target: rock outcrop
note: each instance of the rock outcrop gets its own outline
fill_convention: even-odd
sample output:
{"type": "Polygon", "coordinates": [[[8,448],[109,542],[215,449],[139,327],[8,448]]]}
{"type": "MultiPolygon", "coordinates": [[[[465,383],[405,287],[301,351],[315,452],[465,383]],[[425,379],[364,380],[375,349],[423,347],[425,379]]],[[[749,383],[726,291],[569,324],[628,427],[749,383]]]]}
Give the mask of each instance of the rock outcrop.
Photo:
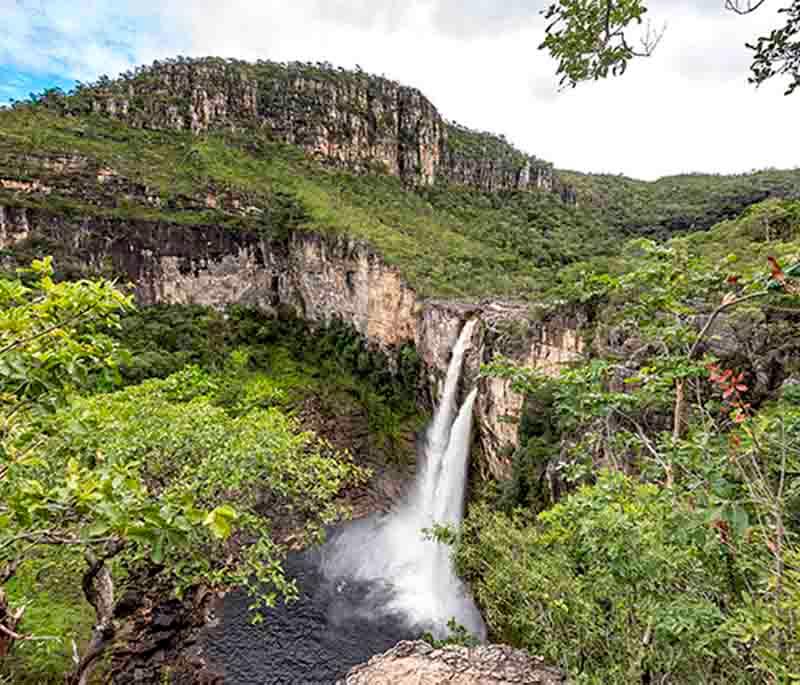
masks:
{"type": "MultiPolygon", "coordinates": [[[[270,240],[256,233],[211,226],[187,226],[152,221],[95,217],[71,217],[41,209],[0,206],[0,250],[23,252],[30,243],[37,253],[58,254],[57,263],[75,276],[92,273],[112,273],[133,284],[139,303],[197,304],[216,307],[239,303],[275,312],[286,307],[308,321],[322,325],[337,319],[349,324],[392,360],[408,345],[414,345],[427,370],[425,386],[419,390],[433,403],[446,370],[450,351],[464,321],[472,316],[482,319],[464,368],[469,382],[477,381],[480,365],[500,353],[554,373],[561,364],[579,358],[583,348],[578,333],[582,323],[578,318],[553,317],[536,323],[524,305],[490,301],[474,303],[422,299],[368,244],[341,236],[294,232],[285,240],[270,240]]],[[[476,421],[488,471],[500,479],[511,473],[507,447],[515,443],[517,427],[515,421],[524,400],[504,380],[480,379],[481,389],[476,406],[476,421]]]]}
{"type": "Polygon", "coordinates": [[[382,171],[399,177],[411,185],[428,186],[440,180],[489,191],[540,189],[557,193],[569,201],[550,164],[517,150],[503,138],[446,123],[433,104],[418,90],[364,72],[336,69],[330,64],[246,62],[216,58],[180,59],[155,63],[113,81],[106,79],[82,89],[65,104],[59,97],[46,103],[71,111],[90,111],[118,119],[137,127],[190,131],[198,135],[210,130],[257,130],[268,133],[272,138],[302,147],[308,155],[357,171],[382,171]]]}
{"type": "Polygon", "coordinates": [[[385,653],[374,657],[366,664],[353,668],[339,685],[559,685],[567,682],[563,673],[544,664],[543,660],[531,656],[523,651],[500,645],[490,645],[471,648],[452,646],[437,649],[424,642],[418,641],[414,642],[404,641],[385,653]]]}

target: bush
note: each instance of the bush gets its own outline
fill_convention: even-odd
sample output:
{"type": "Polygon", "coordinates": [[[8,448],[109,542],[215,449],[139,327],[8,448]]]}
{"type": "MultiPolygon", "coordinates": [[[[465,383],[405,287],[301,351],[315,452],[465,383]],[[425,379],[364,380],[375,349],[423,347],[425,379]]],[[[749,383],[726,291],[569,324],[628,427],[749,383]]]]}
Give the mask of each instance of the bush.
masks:
{"type": "Polygon", "coordinates": [[[731,600],[724,555],[705,522],[666,490],[638,482],[619,473],[601,473],[595,486],[585,486],[533,520],[528,516],[502,514],[481,506],[470,513],[455,555],[460,572],[473,581],[473,589],[495,638],[518,645],[557,663],[584,682],[608,683],[661,682],[730,682],[744,664],[727,650],[724,608],[731,600]]]}

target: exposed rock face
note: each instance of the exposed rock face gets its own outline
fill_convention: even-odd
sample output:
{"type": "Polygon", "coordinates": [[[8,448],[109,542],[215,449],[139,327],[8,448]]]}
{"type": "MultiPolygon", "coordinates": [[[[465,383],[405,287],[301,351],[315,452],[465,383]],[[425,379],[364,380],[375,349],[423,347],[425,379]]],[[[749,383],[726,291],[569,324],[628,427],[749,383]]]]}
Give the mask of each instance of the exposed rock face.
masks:
{"type": "MultiPolygon", "coordinates": [[[[23,245],[32,237],[50,251],[67,257],[72,273],[112,271],[134,285],[139,303],[198,304],[215,307],[238,303],[271,310],[287,306],[308,321],[323,324],[338,319],[350,324],[371,343],[393,358],[405,345],[414,344],[427,370],[426,392],[432,401],[436,397],[447,367],[450,351],[465,319],[476,316],[482,319],[464,367],[468,383],[475,382],[481,364],[498,352],[553,372],[561,363],[578,358],[583,348],[577,334],[581,321],[560,319],[534,324],[524,306],[497,302],[463,303],[422,299],[367,244],[343,237],[294,232],[286,241],[269,241],[256,233],[205,226],[183,226],[146,221],[127,221],[97,217],[76,219],[41,210],[0,207],[0,250],[23,245]],[[502,334],[502,323],[518,322],[516,335],[502,334]]],[[[514,422],[524,398],[510,390],[506,381],[484,379],[476,408],[476,421],[489,472],[500,478],[508,476],[510,464],[503,452],[515,441],[517,428],[514,422]]]]}
{"type": "Polygon", "coordinates": [[[404,641],[385,653],[372,658],[367,664],[353,668],[338,685],[553,685],[567,683],[565,676],[558,670],[544,665],[542,660],[531,656],[523,651],[500,645],[490,645],[469,649],[464,647],[448,646],[438,650],[424,642],[414,642],[404,641]]]}
{"type": "Polygon", "coordinates": [[[413,185],[431,185],[439,179],[488,191],[540,189],[562,193],[550,164],[521,153],[504,141],[488,134],[469,132],[472,144],[467,149],[450,143],[447,125],[435,107],[419,90],[361,72],[350,72],[321,64],[259,62],[255,64],[215,58],[196,60],[178,60],[159,63],[116,81],[105,81],[85,91],[92,111],[141,127],[192,131],[197,134],[213,129],[244,130],[251,128],[266,130],[276,139],[301,146],[309,155],[359,171],[380,169],[413,185]]]}

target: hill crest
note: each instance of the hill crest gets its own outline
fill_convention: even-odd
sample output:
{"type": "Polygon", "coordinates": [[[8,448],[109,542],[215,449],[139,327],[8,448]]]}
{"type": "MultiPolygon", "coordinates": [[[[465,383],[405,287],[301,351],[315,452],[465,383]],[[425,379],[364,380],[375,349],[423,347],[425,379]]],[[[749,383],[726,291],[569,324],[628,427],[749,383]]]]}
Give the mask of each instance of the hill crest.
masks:
{"type": "Polygon", "coordinates": [[[431,186],[441,181],[489,192],[537,189],[556,192],[569,200],[570,194],[559,182],[550,163],[519,151],[501,136],[475,131],[445,120],[428,98],[417,89],[361,71],[340,70],[327,63],[258,61],[254,63],[212,57],[192,59],[178,57],[140,67],[113,80],[103,76],[95,84],[81,84],[68,96],[57,90],[47,91],[40,101],[62,112],[103,114],[140,128],[186,131],[199,135],[211,130],[252,128],[267,133],[277,141],[297,145],[314,158],[358,172],[380,171],[398,177],[411,186],[431,186]]]}

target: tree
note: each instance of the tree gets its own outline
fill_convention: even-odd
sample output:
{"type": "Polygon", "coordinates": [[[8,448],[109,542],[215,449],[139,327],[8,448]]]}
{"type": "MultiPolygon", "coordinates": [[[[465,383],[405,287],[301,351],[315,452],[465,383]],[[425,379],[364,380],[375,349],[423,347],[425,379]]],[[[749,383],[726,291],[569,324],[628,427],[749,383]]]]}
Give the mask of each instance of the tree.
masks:
{"type": "MultiPolygon", "coordinates": [[[[558,62],[557,72],[562,85],[576,86],[580,82],[624,74],[630,59],[652,55],[664,33],[664,27],[656,28],[646,18],[648,10],[645,0],[558,0],[543,11],[549,23],[546,29],[546,37],[539,47],[548,51],[558,62]]],[[[792,4],[780,10],[787,22],[746,47],[754,52],[749,81],[757,85],[777,76],[788,76],[787,96],[800,85],[800,0],[793,0],[792,4]]],[[[725,0],[725,9],[741,15],[749,14],[759,9],[766,0],[725,0]]]]}
{"type": "MultiPolygon", "coordinates": [[[[16,630],[23,617],[24,609],[9,607],[1,586],[14,575],[27,552],[38,543],[52,538],[66,540],[53,530],[36,530],[32,525],[32,512],[17,509],[21,494],[27,489],[40,490],[42,485],[26,478],[41,462],[41,435],[30,429],[35,421],[58,407],[71,392],[88,383],[90,374],[105,374],[113,371],[115,349],[110,339],[97,333],[97,324],[115,321],[119,312],[130,306],[130,300],[106,281],[56,284],[52,279],[52,259],[36,260],[24,274],[34,282],[29,286],[21,280],[0,280],[0,656],[7,654],[15,640],[24,639],[16,630]]],[[[49,511],[54,518],[60,516],[60,511],[52,506],[49,511]]]]}
{"type": "MultiPolygon", "coordinates": [[[[119,581],[143,574],[180,594],[198,584],[226,587],[235,584],[250,589],[256,608],[271,604],[279,593],[290,597],[295,590],[280,566],[283,540],[290,536],[297,542],[320,538],[323,527],[343,513],[336,497],[345,483],[361,478],[362,471],[311,432],[301,431],[296,421],[275,408],[248,407],[231,413],[214,401],[219,383],[198,367],[189,366],[169,377],[109,393],[120,352],[100,328],[116,325],[119,313],[133,304],[107,280],[53,283],[50,259],[35,262],[29,274],[33,283],[0,279],[0,537],[0,581],[7,582],[27,558],[43,548],[59,546],[80,571],[83,594],[97,615],[91,638],[67,680],[70,685],[85,684],[124,620],[115,615],[119,581]],[[272,520],[280,515],[280,531],[272,520]]],[[[11,607],[0,591],[0,657],[15,641],[37,639],[22,630],[23,609],[11,607]]],[[[232,362],[240,367],[248,361],[241,353],[232,362]]]]}
{"type": "MultiPolygon", "coordinates": [[[[715,322],[748,305],[753,315],[770,300],[796,310],[796,265],[783,271],[773,257],[771,277],[757,267],[750,278],[729,272],[736,260],[732,254],[717,263],[698,253],[688,238],[677,238],[664,245],[638,239],[627,246],[624,272],[587,274],[574,287],[595,304],[596,339],[603,345],[603,326],[627,335],[631,349],[614,363],[613,353],[562,369],[557,379],[498,359],[483,372],[508,379],[517,390],[529,394],[547,389],[552,401],[547,410],[560,443],[551,444],[551,467],[572,487],[583,485],[534,518],[528,505],[509,516],[478,507],[470,513],[456,555],[462,571],[468,575],[491,628],[505,638],[555,660],[587,682],[795,682],[800,651],[800,452],[800,392],[793,383],[766,397],[755,394],[748,362],[714,360],[710,352],[715,322]],[[657,578],[658,590],[649,595],[645,581],[657,578]]],[[[763,234],[762,210],[740,220],[738,228],[763,234]]],[[[796,244],[775,242],[767,249],[785,250],[783,262],[796,244]]]]}

